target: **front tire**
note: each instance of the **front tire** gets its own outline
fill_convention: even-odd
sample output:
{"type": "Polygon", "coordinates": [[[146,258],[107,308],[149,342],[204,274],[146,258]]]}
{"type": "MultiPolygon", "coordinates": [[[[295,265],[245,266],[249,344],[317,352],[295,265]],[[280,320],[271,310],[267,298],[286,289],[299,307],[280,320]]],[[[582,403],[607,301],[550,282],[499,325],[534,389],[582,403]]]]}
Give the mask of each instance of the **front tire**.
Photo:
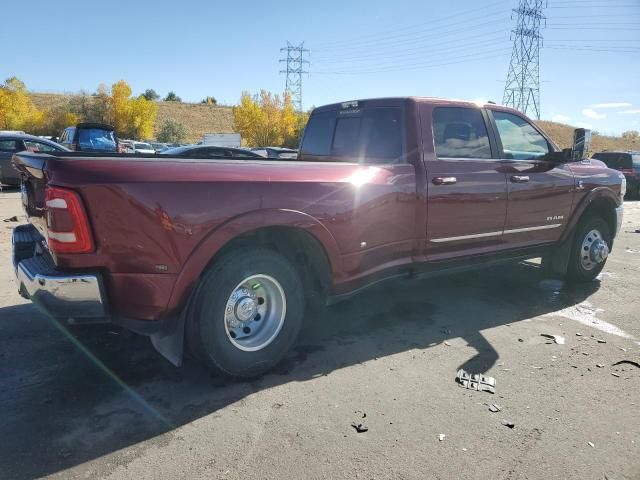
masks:
{"type": "Polygon", "coordinates": [[[269,249],[240,249],[224,256],[215,262],[203,276],[187,322],[187,333],[189,345],[206,366],[215,372],[229,377],[248,378],[259,376],[273,368],[287,353],[297,338],[303,321],[304,299],[301,280],[296,270],[285,257],[269,249]]]}
{"type": "Polygon", "coordinates": [[[609,226],[602,217],[595,215],[586,216],[579,224],[574,237],[572,250],[568,268],[568,279],[579,282],[586,282],[591,281],[597,277],[603,269],[609,253],[612,238],[609,226]]]}

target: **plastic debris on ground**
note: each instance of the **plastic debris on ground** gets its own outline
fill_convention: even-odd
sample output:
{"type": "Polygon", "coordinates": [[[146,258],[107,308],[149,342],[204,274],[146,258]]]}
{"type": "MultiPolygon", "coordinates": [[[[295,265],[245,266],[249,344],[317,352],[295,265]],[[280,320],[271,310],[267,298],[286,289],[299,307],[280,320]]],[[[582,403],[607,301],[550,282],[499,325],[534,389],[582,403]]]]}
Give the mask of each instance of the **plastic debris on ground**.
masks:
{"type": "Polygon", "coordinates": [[[492,377],[486,376],[482,374],[471,374],[462,369],[459,369],[456,376],[456,381],[465,388],[480,391],[486,391],[490,393],[495,393],[496,380],[492,377]]]}
{"type": "Polygon", "coordinates": [[[511,429],[513,429],[515,426],[516,425],[512,422],[505,420],[504,420],[500,423],[505,426],[511,429]]]}
{"type": "Polygon", "coordinates": [[[493,412],[494,413],[498,412],[502,410],[502,408],[496,404],[491,404],[489,407],[489,411],[493,412]]]}
{"type": "Polygon", "coordinates": [[[557,344],[563,345],[567,342],[563,336],[550,334],[542,333],[540,335],[546,338],[552,339],[557,344]]]}
{"type": "Polygon", "coordinates": [[[444,434],[439,434],[439,441],[443,441],[445,439],[446,435],[444,434]]]}

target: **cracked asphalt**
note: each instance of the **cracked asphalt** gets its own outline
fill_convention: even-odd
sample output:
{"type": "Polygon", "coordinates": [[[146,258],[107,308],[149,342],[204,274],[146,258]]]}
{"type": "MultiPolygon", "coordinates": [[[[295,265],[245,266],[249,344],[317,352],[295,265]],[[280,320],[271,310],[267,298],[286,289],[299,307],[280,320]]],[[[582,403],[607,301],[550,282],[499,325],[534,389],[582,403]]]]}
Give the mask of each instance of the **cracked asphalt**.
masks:
{"type": "Polygon", "coordinates": [[[63,479],[251,479],[255,478],[364,479],[640,479],[640,369],[629,363],[612,365],[621,360],[640,361],[640,232],[640,202],[625,202],[625,222],[600,280],[576,287],[542,277],[536,266],[524,265],[426,280],[387,283],[309,317],[297,347],[272,373],[252,382],[232,382],[212,376],[189,358],[181,368],[172,367],[155,352],[148,339],[107,326],[64,327],[56,324],[18,296],[10,259],[10,232],[17,223],[1,221],[16,215],[24,221],[18,192],[0,192],[0,479],[58,478],[63,479]],[[459,367],[496,378],[496,394],[464,390],[454,380],[459,367]],[[564,345],[540,334],[564,336],[564,345]],[[351,423],[366,425],[368,431],[359,434],[351,423]],[[493,403],[501,410],[490,412],[493,403]]]}

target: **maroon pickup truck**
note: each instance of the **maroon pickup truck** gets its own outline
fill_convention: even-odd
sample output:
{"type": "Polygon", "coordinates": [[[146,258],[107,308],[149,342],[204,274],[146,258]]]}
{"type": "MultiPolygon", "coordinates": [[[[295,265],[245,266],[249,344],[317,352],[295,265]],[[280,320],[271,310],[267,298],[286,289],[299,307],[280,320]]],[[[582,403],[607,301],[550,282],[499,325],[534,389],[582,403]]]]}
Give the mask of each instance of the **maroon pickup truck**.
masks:
{"type": "Polygon", "coordinates": [[[540,256],[551,271],[578,281],[592,280],[602,269],[622,221],[623,175],[598,161],[582,159],[583,141],[563,153],[537,126],[519,112],[501,106],[427,98],[392,98],[345,102],[316,108],[309,119],[297,159],[208,159],[88,153],[18,154],[13,159],[23,178],[23,202],[31,223],[14,229],[14,263],[21,292],[56,319],[74,323],[110,321],[151,337],[154,346],[171,361],[180,365],[184,343],[211,369],[230,376],[249,377],[261,374],[275,365],[293,344],[303,323],[305,307],[339,300],[381,280],[402,276],[418,277],[540,256]]]}

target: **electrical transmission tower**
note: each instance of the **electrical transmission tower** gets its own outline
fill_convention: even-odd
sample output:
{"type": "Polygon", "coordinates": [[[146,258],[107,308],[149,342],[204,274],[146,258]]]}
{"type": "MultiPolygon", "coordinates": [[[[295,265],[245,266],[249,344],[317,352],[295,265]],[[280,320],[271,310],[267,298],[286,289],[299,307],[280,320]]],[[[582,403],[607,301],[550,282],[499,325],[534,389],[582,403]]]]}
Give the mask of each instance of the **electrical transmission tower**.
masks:
{"type": "Polygon", "coordinates": [[[513,48],[503,98],[503,104],[517,109],[526,114],[529,114],[540,120],[540,91],[539,68],[539,56],[542,39],[540,32],[541,25],[546,19],[542,12],[544,0],[519,0],[519,7],[512,11],[517,14],[517,23],[516,28],[512,30],[513,48]]]}
{"type": "Polygon", "coordinates": [[[302,112],[302,75],[309,72],[304,70],[305,65],[309,65],[309,61],[305,59],[305,55],[309,53],[308,49],[304,48],[304,42],[297,46],[293,45],[287,40],[287,46],[279,50],[286,53],[286,58],[280,59],[280,63],[286,62],[286,69],[279,72],[286,74],[286,83],[285,92],[290,95],[293,104],[297,111],[302,112]]]}

